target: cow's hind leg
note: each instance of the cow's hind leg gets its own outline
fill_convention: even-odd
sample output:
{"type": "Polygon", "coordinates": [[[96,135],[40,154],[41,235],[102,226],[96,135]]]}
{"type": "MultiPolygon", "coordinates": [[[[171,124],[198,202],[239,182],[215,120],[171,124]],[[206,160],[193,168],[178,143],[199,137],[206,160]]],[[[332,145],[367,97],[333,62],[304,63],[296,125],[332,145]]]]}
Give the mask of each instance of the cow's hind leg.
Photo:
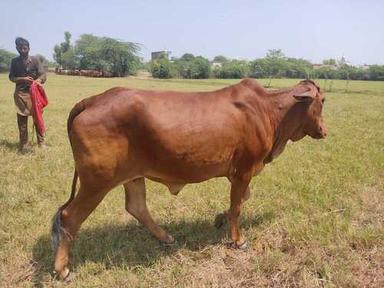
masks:
{"type": "Polygon", "coordinates": [[[88,188],[82,183],[79,191],[75,197],[64,209],[60,209],[55,216],[52,231],[52,238],[55,251],[55,269],[61,279],[66,279],[69,274],[68,261],[69,263],[69,256],[71,245],[81,225],[102,200],[108,191],[107,189],[102,190],[99,188],[88,188]]]}
{"type": "Polygon", "coordinates": [[[156,224],[152,218],[148,210],[146,203],[146,191],[144,178],[139,178],[124,184],[126,199],[126,210],[131,214],[141,223],[159,240],[169,244],[174,242],[174,238],[156,224]]]}

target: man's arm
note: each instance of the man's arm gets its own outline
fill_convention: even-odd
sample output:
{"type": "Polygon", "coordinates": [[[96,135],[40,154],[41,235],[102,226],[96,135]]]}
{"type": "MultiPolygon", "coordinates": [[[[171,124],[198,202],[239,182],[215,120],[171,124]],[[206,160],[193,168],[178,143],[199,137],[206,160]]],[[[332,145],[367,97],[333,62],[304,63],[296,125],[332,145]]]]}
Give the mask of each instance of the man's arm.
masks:
{"type": "Polygon", "coordinates": [[[29,84],[33,82],[33,78],[31,77],[17,77],[15,69],[15,59],[12,59],[10,69],[9,76],[9,80],[17,84],[22,83],[29,83],[29,84]]]}
{"type": "Polygon", "coordinates": [[[14,60],[16,59],[13,59],[12,58],[10,67],[9,72],[9,80],[12,82],[16,83],[17,81],[18,76],[17,78],[15,75],[15,62],[14,60]]]}

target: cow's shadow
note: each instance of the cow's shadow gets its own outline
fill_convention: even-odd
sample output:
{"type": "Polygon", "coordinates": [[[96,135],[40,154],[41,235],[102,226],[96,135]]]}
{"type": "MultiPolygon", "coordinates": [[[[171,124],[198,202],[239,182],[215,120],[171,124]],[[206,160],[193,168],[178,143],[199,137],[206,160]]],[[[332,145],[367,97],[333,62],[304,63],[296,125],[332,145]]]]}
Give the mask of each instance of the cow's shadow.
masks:
{"type": "MultiPolygon", "coordinates": [[[[224,243],[228,240],[227,236],[228,232],[227,225],[225,225],[219,229],[214,226],[213,221],[179,222],[161,226],[167,231],[176,238],[175,244],[169,245],[162,244],[156,239],[142,226],[134,221],[132,221],[127,224],[120,224],[104,225],[99,228],[83,229],[79,232],[71,252],[71,269],[76,271],[77,267],[81,266],[87,261],[100,263],[107,269],[111,267],[122,267],[149,266],[156,262],[159,258],[173,254],[181,249],[187,249],[191,251],[198,251],[209,245],[224,243]]],[[[44,235],[38,239],[33,248],[33,259],[36,268],[33,281],[36,287],[42,287],[44,278],[50,274],[53,278],[53,256],[50,237],[49,235],[44,235]]],[[[252,218],[246,218],[241,220],[241,227],[244,229],[257,226],[265,222],[269,222],[273,217],[272,213],[264,213],[266,214],[256,215],[252,218]]]]}

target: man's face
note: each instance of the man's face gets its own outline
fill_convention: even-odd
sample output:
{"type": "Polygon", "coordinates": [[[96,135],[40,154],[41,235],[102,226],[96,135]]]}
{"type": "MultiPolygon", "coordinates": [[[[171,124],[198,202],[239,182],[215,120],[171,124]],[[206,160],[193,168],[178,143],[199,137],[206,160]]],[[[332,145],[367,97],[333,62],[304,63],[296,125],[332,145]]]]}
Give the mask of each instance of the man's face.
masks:
{"type": "Polygon", "coordinates": [[[29,53],[30,48],[29,47],[28,45],[19,45],[21,46],[16,46],[16,48],[18,52],[21,55],[19,56],[26,57],[27,57],[29,53]]]}

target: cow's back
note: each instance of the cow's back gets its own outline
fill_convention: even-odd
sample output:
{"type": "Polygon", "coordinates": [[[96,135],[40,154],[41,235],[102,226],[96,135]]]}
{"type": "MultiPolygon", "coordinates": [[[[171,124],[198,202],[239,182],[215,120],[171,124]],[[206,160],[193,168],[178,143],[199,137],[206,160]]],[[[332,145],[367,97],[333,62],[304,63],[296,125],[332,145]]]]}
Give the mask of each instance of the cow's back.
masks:
{"type": "Polygon", "coordinates": [[[181,92],[133,90],[119,88],[115,88],[100,95],[89,98],[86,109],[74,120],[74,128],[79,148],[89,152],[84,156],[79,156],[79,161],[86,162],[90,158],[92,163],[96,161],[99,166],[103,160],[116,169],[125,165],[123,162],[134,162],[142,174],[155,177],[172,177],[191,182],[198,182],[216,176],[223,176],[230,167],[233,156],[236,150],[246,142],[250,134],[250,124],[245,111],[233,98],[230,88],[212,92],[185,93],[181,92]]]}

